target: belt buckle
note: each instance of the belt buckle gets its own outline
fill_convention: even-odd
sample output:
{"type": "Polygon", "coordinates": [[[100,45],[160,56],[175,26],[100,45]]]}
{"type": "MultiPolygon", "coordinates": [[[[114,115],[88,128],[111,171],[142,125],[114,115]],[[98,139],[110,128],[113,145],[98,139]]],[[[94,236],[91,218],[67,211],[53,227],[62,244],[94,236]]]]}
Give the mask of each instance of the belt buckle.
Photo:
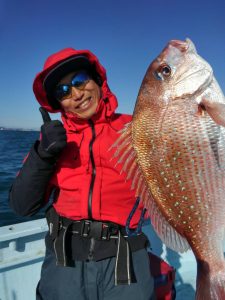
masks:
{"type": "Polygon", "coordinates": [[[90,230],[91,221],[87,220],[83,220],[85,221],[82,221],[81,231],[80,233],[82,237],[88,237],[90,230]]]}

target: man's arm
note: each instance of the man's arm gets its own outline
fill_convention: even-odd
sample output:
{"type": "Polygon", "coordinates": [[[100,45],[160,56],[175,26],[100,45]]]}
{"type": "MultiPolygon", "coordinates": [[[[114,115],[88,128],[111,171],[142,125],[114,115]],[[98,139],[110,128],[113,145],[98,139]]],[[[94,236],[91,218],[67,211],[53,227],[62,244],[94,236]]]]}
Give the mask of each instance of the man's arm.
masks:
{"type": "Polygon", "coordinates": [[[60,154],[67,144],[66,132],[61,122],[57,120],[51,120],[51,119],[47,111],[42,107],[38,110],[40,110],[44,124],[41,127],[41,140],[36,142],[32,148],[23,166],[15,180],[10,190],[9,199],[9,205],[16,213],[22,216],[29,216],[34,214],[45,204],[45,200],[49,185],[50,179],[54,172],[56,162],[60,154]]]}
{"type": "Polygon", "coordinates": [[[23,216],[30,216],[38,212],[41,207],[45,204],[46,193],[48,189],[50,179],[54,172],[55,168],[55,160],[46,159],[42,159],[38,154],[37,149],[40,141],[37,141],[32,148],[21,169],[19,173],[14,181],[9,194],[9,203],[10,207],[14,210],[16,214],[23,216]]]}

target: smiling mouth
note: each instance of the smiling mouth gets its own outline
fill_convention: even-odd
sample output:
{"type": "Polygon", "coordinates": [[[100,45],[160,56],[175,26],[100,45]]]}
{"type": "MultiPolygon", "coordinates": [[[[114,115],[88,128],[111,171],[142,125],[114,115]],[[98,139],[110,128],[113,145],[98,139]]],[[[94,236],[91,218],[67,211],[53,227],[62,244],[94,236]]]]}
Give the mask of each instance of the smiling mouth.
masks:
{"type": "Polygon", "coordinates": [[[90,97],[88,98],[81,103],[75,108],[79,110],[84,110],[88,108],[92,99],[92,97],[90,97]]]}

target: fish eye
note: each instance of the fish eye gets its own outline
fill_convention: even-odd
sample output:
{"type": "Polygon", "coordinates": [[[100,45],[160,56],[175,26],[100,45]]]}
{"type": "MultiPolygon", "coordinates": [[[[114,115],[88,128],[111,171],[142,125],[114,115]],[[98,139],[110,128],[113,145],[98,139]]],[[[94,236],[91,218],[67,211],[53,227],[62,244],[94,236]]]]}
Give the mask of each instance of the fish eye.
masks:
{"type": "Polygon", "coordinates": [[[160,66],[158,70],[158,72],[160,72],[163,76],[164,77],[169,77],[171,74],[171,69],[169,65],[165,64],[164,64],[160,66]]]}
{"type": "Polygon", "coordinates": [[[169,65],[165,64],[161,64],[163,65],[160,65],[158,69],[157,70],[156,72],[155,70],[155,77],[158,79],[162,80],[166,78],[170,77],[171,73],[171,69],[169,65]]]}
{"type": "Polygon", "coordinates": [[[161,64],[157,69],[157,70],[154,71],[153,74],[156,79],[161,81],[170,77],[172,73],[171,67],[167,64],[163,63],[165,64],[161,64]]]}

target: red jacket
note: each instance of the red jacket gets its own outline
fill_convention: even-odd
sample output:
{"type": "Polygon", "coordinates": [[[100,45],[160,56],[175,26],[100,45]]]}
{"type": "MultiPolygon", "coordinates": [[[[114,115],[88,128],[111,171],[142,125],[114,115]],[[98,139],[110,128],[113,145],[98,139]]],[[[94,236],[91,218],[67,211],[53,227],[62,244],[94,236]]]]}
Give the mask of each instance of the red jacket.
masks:
{"type": "MultiPolygon", "coordinates": [[[[102,98],[99,103],[96,114],[89,120],[80,119],[69,113],[61,111],[63,124],[67,133],[67,146],[63,151],[57,163],[55,172],[49,184],[49,189],[56,188],[57,192],[55,198],[54,206],[57,212],[61,215],[75,220],[86,219],[91,219],[109,221],[124,225],[133,207],[136,200],[134,193],[131,189],[131,181],[125,181],[126,174],[120,174],[121,167],[115,166],[116,161],[113,157],[113,150],[109,151],[110,146],[115,142],[119,135],[118,131],[121,130],[126,123],[131,121],[131,116],[128,115],[116,114],[117,100],[115,96],[110,90],[107,84],[106,74],[104,69],[93,54],[87,50],[81,51],[77,51],[71,48],[67,48],[52,56],[46,63],[44,67],[44,71],[40,72],[36,77],[33,88],[37,99],[41,105],[51,112],[55,112],[49,105],[44,91],[42,85],[43,79],[49,70],[64,59],[76,55],[86,55],[93,64],[103,80],[102,93],[102,98]]],[[[131,229],[136,227],[143,207],[140,204],[131,221],[130,225],[131,229]]]]}

